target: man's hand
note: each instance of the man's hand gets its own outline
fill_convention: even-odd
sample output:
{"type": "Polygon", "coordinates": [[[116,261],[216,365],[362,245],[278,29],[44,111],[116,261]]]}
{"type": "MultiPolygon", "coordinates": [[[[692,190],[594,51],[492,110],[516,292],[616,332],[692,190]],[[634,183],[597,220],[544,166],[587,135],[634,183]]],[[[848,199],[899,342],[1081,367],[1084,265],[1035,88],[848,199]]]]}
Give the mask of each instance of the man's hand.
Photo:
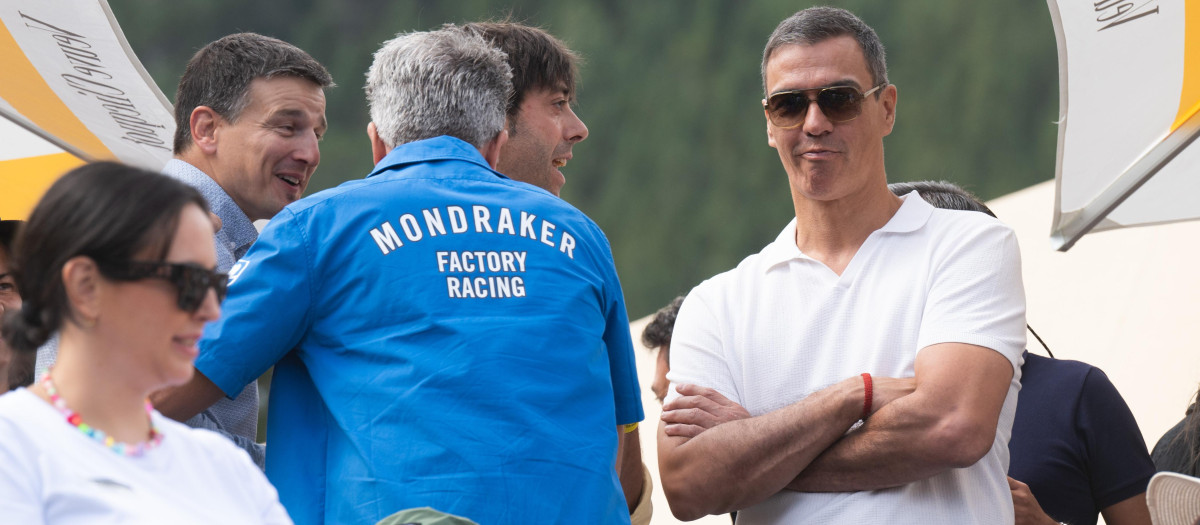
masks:
{"type": "Polygon", "coordinates": [[[668,436],[694,437],[704,431],[721,424],[751,417],[746,409],[722,395],[714,389],[688,384],[676,385],[676,390],[681,396],[664,405],[661,419],[666,424],[664,433],[668,436]]]}
{"type": "Polygon", "coordinates": [[[1059,525],[1057,521],[1047,515],[1040,506],[1027,485],[1008,476],[1008,480],[1015,511],[1015,525],[1059,525]]]}

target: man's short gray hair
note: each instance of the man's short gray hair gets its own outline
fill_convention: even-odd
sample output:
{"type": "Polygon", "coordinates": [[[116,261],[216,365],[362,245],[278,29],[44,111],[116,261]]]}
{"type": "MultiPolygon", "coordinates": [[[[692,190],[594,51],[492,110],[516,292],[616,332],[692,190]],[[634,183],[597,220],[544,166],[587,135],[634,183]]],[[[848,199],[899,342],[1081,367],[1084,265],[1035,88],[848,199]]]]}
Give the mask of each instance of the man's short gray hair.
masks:
{"type": "Polygon", "coordinates": [[[444,135],[456,137],[481,148],[505,128],[506,104],[512,90],[511,73],[504,53],[488,44],[482,37],[468,33],[457,27],[447,27],[440,30],[401,34],[386,43],[375,53],[365,87],[371,118],[382,141],[391,149],[402,144],[444,135]]]}
{"type": "Polygon", "coordinates": [[[798,12],[781,22],[771,35],[764,50],[761,66],[764,94],[769,95],[766,91],[766,71],[768,62],[775,50],[788,44],[811,45],[840,36],[851,36],[856,40],[860,47],[872,76],[872,86],[863,86],[864,90],[888,81],[885,49],[875,31],[855,15],[843,9],[830,7],[812,7],[798,12]]]}

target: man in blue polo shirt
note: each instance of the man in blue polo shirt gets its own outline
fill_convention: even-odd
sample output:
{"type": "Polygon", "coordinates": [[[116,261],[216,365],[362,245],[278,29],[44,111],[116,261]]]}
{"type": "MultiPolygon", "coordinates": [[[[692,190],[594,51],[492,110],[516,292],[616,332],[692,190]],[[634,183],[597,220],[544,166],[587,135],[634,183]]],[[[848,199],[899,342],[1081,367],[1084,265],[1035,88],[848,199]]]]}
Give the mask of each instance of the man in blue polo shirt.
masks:
{"type": "Polygon", "coordinates": [[[483,523],[629,522],[616,471],[617,426],[640,421],[642,413],[627,318],[608,243],[599,228],[582,213],[540,188],[510,180],[493,170],[505,140],[505,103],[512,89],[504,54],[457,27],[405,35],[383,44],[368,74],[367,91],[372,120],[368,130],[377,167],[366,179],[347,183],[293,204],[275,217],[233,272],[225,316],[206,331],[194,381],[173,393],[197,406],[237,389],[277,362],[269,411],[267,472],[296,523],[372,523],[403,508],[429,506],[483,523]]]}

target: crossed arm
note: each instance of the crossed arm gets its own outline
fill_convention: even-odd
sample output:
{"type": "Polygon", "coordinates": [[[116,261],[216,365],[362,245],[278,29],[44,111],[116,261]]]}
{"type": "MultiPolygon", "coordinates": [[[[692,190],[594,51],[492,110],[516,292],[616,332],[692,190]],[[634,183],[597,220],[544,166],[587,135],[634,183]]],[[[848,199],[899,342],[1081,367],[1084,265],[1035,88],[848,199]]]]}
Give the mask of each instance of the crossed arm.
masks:
{"type": "Polygon", "coordinates": [[[992,445],[1000,413],[1014,371],[1006,357],[988,348],[958,343],[942,343],[919,351],[913,380],[879,378],[875,380],[875,412],[856,432],[845,434],[861,414],[864,397],[861,379],[855,377],[838,383],[779,410],[755,417],[713,390],[682,384],[678,389],[684,396],[665,405],[659,436],[659,452],[662,483],[673,513],[682,520],[739,509],[762,501],[784,488],[799,491],[850,491],[886,488],[924,479],[951,468],[970,466],[986,454],[992,445]]]}

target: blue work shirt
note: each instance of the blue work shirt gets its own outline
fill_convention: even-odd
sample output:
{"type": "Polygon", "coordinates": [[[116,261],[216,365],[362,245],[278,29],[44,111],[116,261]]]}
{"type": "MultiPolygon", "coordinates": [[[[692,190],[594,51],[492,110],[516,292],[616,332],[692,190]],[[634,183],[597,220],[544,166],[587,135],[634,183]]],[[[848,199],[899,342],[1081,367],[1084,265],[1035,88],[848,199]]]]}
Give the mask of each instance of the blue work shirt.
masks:
{"type": "Polygon", "coordinates": [[[401,509],[428,506],[482,523],[628,523],[628,511],[615,470],[618,425],[643,419],[627,315],[608,243],[600,229],[581,212],[539,188],[507,179],[490,169],[476,147],[447,136],[397,146],[368,176],[291,204],[273,219],[233,272],[224,316],[207,328],[196,367],[225,392],[236,392],[276,362],[268,415],[267,474],[296,523],[373,523],[401,509]]]}

